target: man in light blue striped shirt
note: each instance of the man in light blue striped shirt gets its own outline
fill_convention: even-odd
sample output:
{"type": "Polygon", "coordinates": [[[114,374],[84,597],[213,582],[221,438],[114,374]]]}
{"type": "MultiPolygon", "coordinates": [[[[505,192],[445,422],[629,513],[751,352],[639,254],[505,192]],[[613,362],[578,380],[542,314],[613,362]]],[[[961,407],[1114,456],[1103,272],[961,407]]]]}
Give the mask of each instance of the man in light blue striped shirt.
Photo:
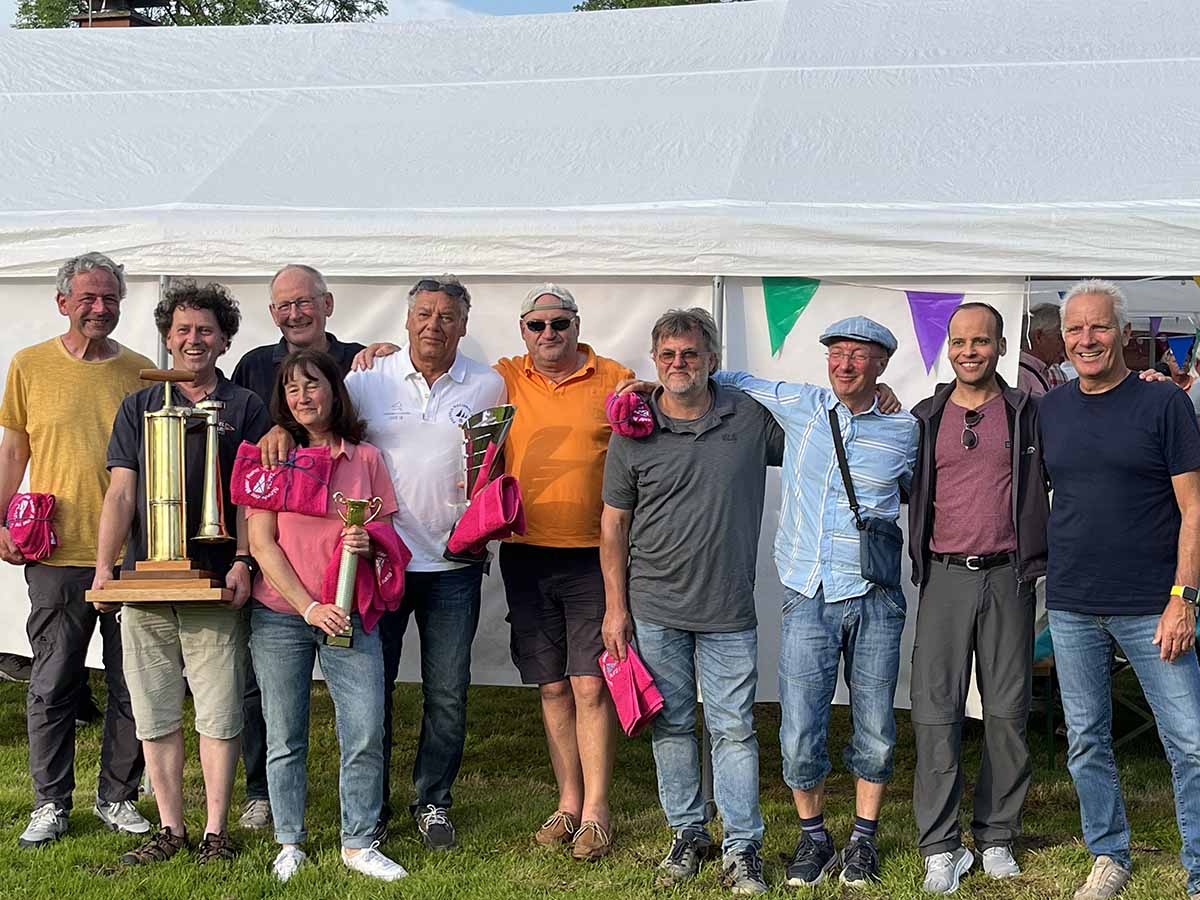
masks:
{"type": "Polygon", "coordinates": [[[786,590],[779,669],[782,722],[780,735],[785,780],[792,789],[802,831],[786,875],[789,885],[815,885],[841,865],[841,882],[857,886],[877,878],[878,856],[874,839],[885,786],[891,775],[895,733],[893,706],[905,612],[897,553],[892,588],[866,581],[860,567],[860,535],[838,464],[828,411],[835,410],[861,517],[894,521],[899,517],[900,490],[910,484],[918,443],[917,421],[906,411],[888,415],[879,412],[875,388],[898,343],[890,330],[866,317],[854,317],[832,324],[819,339],[828,347],[829,387],[768,381],[743,373],[720,372],[714,376],[720,384],[738,388],[768,409],[784,429],[783,502],[773,555],[786,590]],[[829,713],[842,657],[850,690],[854,731],[842,758],[857,780],[855,828],[840,857],[823,823],[824,781],[831,769],[827,746],[829,713]]]}

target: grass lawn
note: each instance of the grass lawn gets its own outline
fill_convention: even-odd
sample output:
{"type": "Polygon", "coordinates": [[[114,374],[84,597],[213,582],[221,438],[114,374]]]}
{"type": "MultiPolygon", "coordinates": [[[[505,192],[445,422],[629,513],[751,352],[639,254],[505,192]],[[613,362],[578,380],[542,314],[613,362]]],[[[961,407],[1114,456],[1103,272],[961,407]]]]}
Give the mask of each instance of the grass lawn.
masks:
{"type": "MultiPolygon", "coordinates": [[[[139,841],[106,831],[91,813],[99,754],[99,727],[91,726],[79,736],[78,782],[69,838],[36,852],[17,848],[17,838],[27,821],[31,796],[27,765],[23,685],[0,684],[0,899],[81,900],[88,898],[145,898],[223,900],[269,897],[308,898],[513,898],[548,897],[611,898],[649,897],[708,898],[728,895],[718,882],[718,862],[707,863],[696,883],[656,892],[653,870],[670,842],[657,801],[653,761],[648,738],[621,741],[612,798],[618,850],[597,865],[574,864],[566,855],[536,852],[530,834],[555,807],[556,796],[545,750],[535,691],[517,688],[472,688],[468,746],[455,794],[454,818],[462,845],[460,852],[435,856],[424,853],[409,823],[397,820],[385,850],[408,869],[411,877],[388,886],[348,872],[338,861],[337,751],[329,699],[323,685],[314,685],[309,807],[310,855],[317,862],[284,886],[275,882],[268,869],[277,849],[270,835],[233,832],[243,851],[235,863],[200,869],[188,854],[156,866],[134,869],[118,865],[118,856],[139,841]]],[[[1091,861],[1080,840],[1077,801],[1059,749],[1058,768],[1047,770],[1044,736],[1031,737],[1036,769],[1018,855],[1026,875],[1010,882],[991,882],[976,869],[965,880],[957,896],[971,898],[1069,898],[1087,873],[1091,861]]],[[[1185,897],[1168,770],[1155,737],[1147,736],[1120,751],[1121,775],[1134,833],[1135,875],[1124,896],[1132,900],[1185,897]]],[[[919,898],[921,864],[915,849],[911,803],[913,744],[907,713],[898,713],[897,771],[881,824],[882,883],[867,890],[850,890],[835,882],[805,893],[814,897],[919,898]]],[[[798,828],[789,793],[779,777],[778,707],[766,704],[757,710],[761,757],[766,873],[774,894],[781,894],[785,856],[790,853],[798,828]]],[[[397,690],[397,759],[405,771],[393,778],[398,806],[403,807],[418,723],[419,688],[409,685],[397,690]]],[[[852,824],[852,782],[838,764],[828,786],[828,821],[840,846],[852,824]]],[[[185,787],[190,833],[197,838],[203,823],[201,778],[191,737],[185,787]]],[[[837,760],[850,725],[846,709],[836,708],[832,728],[837,760]]],[[[967,746],[971,773],[978,764],[979,733],[972,727],[967,746]]],[[[153,801],[142,799],[141,811],[156,821],[153,801]]],[[[104,686],[97,678],[93,687],[100,699],[104,686]]]]}

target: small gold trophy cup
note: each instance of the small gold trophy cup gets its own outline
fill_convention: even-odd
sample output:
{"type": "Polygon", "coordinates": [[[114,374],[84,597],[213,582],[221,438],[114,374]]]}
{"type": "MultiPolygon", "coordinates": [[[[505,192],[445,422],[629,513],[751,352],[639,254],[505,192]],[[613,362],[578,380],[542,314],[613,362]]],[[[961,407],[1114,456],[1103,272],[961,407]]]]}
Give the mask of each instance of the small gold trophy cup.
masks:
{"type": "MultiPolygon", "coordinates": [[[[343,547],[339,567],[334,604],[348,616],[346,628],[339,635],[325,635],[324,642],[328,647],[351,648],[353,643],[353,627],[349,620],[354,608],[356,579],[359,556],[343,547]]],[[[334,502],[345,507],[345,512],[339,510],[339,514],[346,526],[364,526],[375,519],[381,510],[383,501],[378,497],[368,499],[351,499],[336,491],[333,497],[334,502]]]]}
{"type": "Polygon", "coordinates": [[[193,541],[217,543],[232,540],[225,528],[220,463],[218,454],[219,412],[225,404],[214,400],[199,401],[194,407],[173,406],[171,383],[193,381],[193,375],[184,371],[148,369],[138,373],[143,380],[164,382],[165,399],[161,410],[144,413],[143,459],[147,506],[145,520],[148,560],[137,562],[134,571],[124,571],[101,590],[88,590],[85,595],[87,602],[130,603],[198,601],[230,601],[234,595],[214,573],[201,569],[187,557],[187,517],[185,451],[185,435],[190,420],[203,419],[207,431],[201,525],[193,541]]]}

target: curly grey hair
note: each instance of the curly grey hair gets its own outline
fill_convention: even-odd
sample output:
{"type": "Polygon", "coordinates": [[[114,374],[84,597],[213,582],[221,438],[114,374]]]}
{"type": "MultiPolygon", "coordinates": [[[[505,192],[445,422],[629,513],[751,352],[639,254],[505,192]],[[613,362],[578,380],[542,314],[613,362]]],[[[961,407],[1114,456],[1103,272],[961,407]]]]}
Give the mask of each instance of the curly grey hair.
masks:
{"type": "Polygon", "coordinates": [[[116,278],[119,288],[119,297],[124,300],[127,290],[123,265],[115,263],[112,259],[99,252],[89,252],[66,260],[58,270],[56,281],[56,291],[63,296],[70,296],[73,281],[76,275],[99,269],[109,272],[116,278]]]}

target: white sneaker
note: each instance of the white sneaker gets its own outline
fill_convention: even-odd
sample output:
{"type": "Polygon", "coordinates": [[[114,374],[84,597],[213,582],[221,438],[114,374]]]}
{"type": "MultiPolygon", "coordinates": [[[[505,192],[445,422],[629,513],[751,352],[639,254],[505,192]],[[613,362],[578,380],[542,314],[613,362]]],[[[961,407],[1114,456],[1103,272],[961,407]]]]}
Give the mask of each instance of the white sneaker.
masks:
{"type": "Polygon", "coordinates": [[[258,830],[266,828],[271,822],[271,807],[268,799],[253,799],[246,802],[239,819],[239,827],[249,830],[258,830]]]}
{"type": "Polygon", "coordinates": [[[378,841],[370,847],[365,849],[352,856],[347,855],[346,848],[342,848],[341,857],[346,867],[370,877],[385,881],[395,881],[406,877],[408,873],[401,865],[388,858],[377,849],[378,841]]]}
{"type": "Polygon", "coordinates": [[[1021,874],[1021,870],[1008,847],[1004,846],[993,846],[984,850],[982,854],[982,866],[985,873],[993,879],[1001,879],[1017,877],[1021,874]]]}
{"type": "Polygon", "coordinates": [[[1101,855],[1096,858],[1086,881],[1074,894],[1074,900],[1108,900],[1121,892],[1130,878],[1130,872],[1108,856],[1101,855]]]}
{"type": "Polygon", "coordinates": [[[132,801],[125,801],[110,803],[97,799],[93,809],[94,814],[111,830],[134,834],[144,834],[150,832],[151,824],[138,810],[132,801]]]}
{"type": "Polygon", "coordinates": [[[953,894],[958,890],[961,877],[969,870],[974,860],[972,852],[963,846],[952,852],[945,852],[931,855],[925,858],[925,875],[923,886],[925,892],[935,894],[953,894]]]}
{"type": "Polygon", "coordinates": [[[299,847],[291,846],[285,846],[279,852],[272,865],[272,871],[278,881],[287,882],[307,860],[307,856],[299,847]]]}
{"type": "Polygon", "coordinates": [[[21,848],[40,847],[58,840],[68,829],[68,812],[54,803],[45,803],[32,812],[29,824],[19,838],[18,843],[21,848]]]}

